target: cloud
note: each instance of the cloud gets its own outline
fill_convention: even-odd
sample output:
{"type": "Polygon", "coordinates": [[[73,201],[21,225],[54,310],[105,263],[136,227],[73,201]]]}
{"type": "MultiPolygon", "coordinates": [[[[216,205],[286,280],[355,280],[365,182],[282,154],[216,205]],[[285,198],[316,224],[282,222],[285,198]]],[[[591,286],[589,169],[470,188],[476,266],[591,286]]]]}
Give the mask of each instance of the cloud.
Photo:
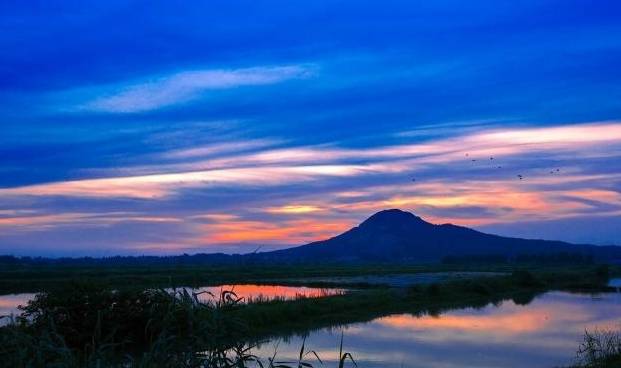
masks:
{"type": "Polygon", "coordinates": [[[235,153],[263,148],[275,145],[281,142],[277,140],[269,139],[256,139],[252,140],[227,142],[221,142],[189,148],[180,149],[163,153],[161,158],[174,159],[189,159],[215,155],[219,155],[235,153]]]}
{"type": "Polygon", "coordinates": [[[213,244],[224,244],[231,243],[235,244],[244,243],[249,243],[268,242],[272,244],[282,244],[286,245],[299,244],[316,240],[324,239],[346,230],[350,225],[348,221],[319,221],[311,219],[300,219],[275,223],[267,221],[243,221],[245,220],[220,222],[204,225],[203,230],[205,234],[204,243],[213,244]]]}
{"type": "Polygon", "coordinates": [[[95,98],[79,106],[79,110],[116,113],[133,113],[159,109],[165,107],[194,100],[207,91],[229,89],[247,86],[255,86],[275,84],[289,80],[307,78],[313,75],[314,67],[307,65],[293,65],[291,66],[258,67],[238,69],[202,70],[185,71],[167,75],[150,77],[140,81],[97,88],[92,92],[103,95],[95,98]]]}
{"type": "Polygon", "coordinates": [[[164,174],[80,180],[41,184],[21,187],[0,189],[0,196],[63,196],[116,198],[141,198],[146,199],[166,196],[189,187],[210,187],[227,185],[236,187],[269,186],[281,185],[294,182],[300,182],[318,180],[323,177],[353,176],[364,171],[374,170],[373,166],[355,165],[303,165],[301,166],[251,167],[210,170],[164,174]]]}
{"type": "Polygon", "coordinates": [[[300,214],[316,212],[323,211],[323,209],[319,207],[311,205],[299,205],[288,205],[277,207],[271,207],[264,210],[269,213],[282,214],[300,214]]]}
{"type": "Polygon", "coordinates": [[[61,226],[73,226],[80,224],[90,226],[107,226],[118,223],[138,222],[155,223],[168,223],[179,222],[180,219],[170,216],[158,216],[135,213],[117,212],[104,213],[70,212],[57,214],[34,214],[0,218],[0,228],[10,228],[21,232],[42,231],[61,226]]]}
{"type": "MultiPolygon", "coordinates": [[[[159,198],[178,193],[185,188],[238,187],[260,187],[279,186],[337,178],[383,176],[385,180],[391,176],[422,175],[425,180],[416,184],[418,189],[427,188],[426,192],[412,203],[444,205],[484,204],[490,206],[492,200],[507,197],[507,202],[515,201],[515,205],[537,202],[511,197],[523,192],[530,192],[535,187],[559,187],[572,182],[613,180],[615,175],[607,172],[585,174],[579,172],[585,168],[564,167],[567,157],[607,158],[621,153],[617,152],[621,145],[621,123],[611,122],[563,127],[493,130],[457,137],[441,139],[424,143],[353,149],[328,146],[293,147],[284,149],[264,149],[254,153],[238,154],[237,149],[258,149],[273,142],[267,139],[172,151],[163,155],[178,158],[190,158],[208,153],[230,154],[224,157],[193,162],[181,162],[165,166],[173,173],[113,177],[67,181],[0,189],[0,196],[66,196],[112,198],[159,198]],[[460,193],[454,193],[444,199],[434,198],[433,194],[446,180],[437,176],[442,169],[450,173],[453,188],[462,188],[460,193]],[[549,175],[548,169],[535,172],[539,164],[530,157],[534,152],[539,152],[556,165],[564,165],[562,173],[549,175]],[[517,191],[515,187],[515,173],[523,173],[527,178],[517,191]],[[499,170],[489,158],[493,154],[499,164],[509,163],[513,167],[499,170]],[[479,197],[484,194],[490,196],[485,204],[472,198],[478,192],[479,197]],[[475,157],[485,162],[472,164],[469,159],[475,157]]],[[[403,195],[401,200],[393,199],[395,205],[409,203],[403,195]]],[[[161,164],[154,164],[152,169],[163,168],[161,164]]],[[[387,186],[393,192],[402,188],[387,186]]],[[[119,172],[131,172],[132,168],[128,167],[119,172]]],[[[596,193],[590,188],[582,189],[589,193],[596,193]]],[[[370,183],[361,186],[378,186],[370,183]]]]}
{"type": "MultiPolygon", "coordinates": [[[[17,233],[16,228],[49,230],[74,223],[84,226],[132,221],[154,222],[172,217],[167,225],[183,227],[189,235],[170,246],[180,249],[247,249],[258,244],[292,245],[333,236],[353,226],[375,211],[396,207],[413,211],[434,223],[454,223],[469,226],[487,226],[524,221],[549,221],[575,218],[613,216],[621,214],[620,175],[611,162],[621,157],[621,124],[616,121],[540,128],[496,128],[418,143],[399,144],[360,148],[350,148],[335,144],[273,148],[269,139],[184,149],[177,148],[161,154],[180,161],[167,164],[154,163],[149,170],[168,170],[172,172],[56,182],[0,189],[0,197],[7,205],[0,209],[0,225],[9,232],[17,233]],[[43,216],[28,211],[40,209],[42,203],[55,211],[43,216]],[[130,215],[105,215],[111,210],[136,211],[130,215]],[[80,212],[101,212],[101,218],[80,212]],[[550,173],[550,167],[561,168],[561,172],[550,173]],[[518,180],[515,173],[522,173],[526,179],[518,180]]],[[[131,249],[165,249],[165,243],[159,241],[137,242],[135,238],[131,249]]],[[[127,166],[118,172],[131,173],[133,167],[127,166]]]]}

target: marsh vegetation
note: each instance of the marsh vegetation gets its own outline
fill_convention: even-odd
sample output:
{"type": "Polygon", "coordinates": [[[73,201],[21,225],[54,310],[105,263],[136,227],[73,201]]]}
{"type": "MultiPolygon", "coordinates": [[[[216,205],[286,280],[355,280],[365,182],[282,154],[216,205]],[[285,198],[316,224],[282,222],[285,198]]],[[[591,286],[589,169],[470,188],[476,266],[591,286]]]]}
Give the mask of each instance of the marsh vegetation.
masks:
{"type": "MultiPolygon", "coordinates": [[[[280,359],[278,348],[274,353],[257,355],[256,351],[267,342],[279,337],[295,335],[305,336],[312,330],[374,320],[388,315],[405,314],[413,316],[438,315],[457,308],[479,308],[508,301],[516,305],[525,305],[547,290],[560,290],[590,292],[607,291],[608,271],[602,268],[586,268],[573,271],[513,270],[510,274],[413,285],[405,288],[368,287],[319,298],[271,299],[244,300],[233,291],[227,290],[217,293],[206,291],[196,293],[188,289],[142,288],[117,288],[105,283],[71,282],[37,295],[10,325],[0,328],[0,361],[10,367],[187,367],[300,366],[289,356],[280,359]]],[[[313,347],[301,341],[302,357],[310,364],[320,364],[321,354],[310,353],[313,347]]],[[[342,350],[338,356],[348,358],[328,360],[335,364],[354,364],[342,350]]],[[[338,351],[338,341],[334,341],[334,352],[338,351]]]]}

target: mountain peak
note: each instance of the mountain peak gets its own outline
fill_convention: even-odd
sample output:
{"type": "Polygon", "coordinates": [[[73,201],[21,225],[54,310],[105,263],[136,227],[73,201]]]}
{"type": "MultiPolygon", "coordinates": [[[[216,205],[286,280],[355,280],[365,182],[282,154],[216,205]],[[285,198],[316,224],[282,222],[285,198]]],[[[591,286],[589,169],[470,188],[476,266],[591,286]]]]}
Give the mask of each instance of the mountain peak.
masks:
{"type": "Polygon", "coordinates": [[[401,209],[389,209],[380,211],[374,214],[361,223],[359,227],[364,227],[378,225],[393,225],[421,223],[428,224],[428,223],[419,217],[410,212],[399,210],[401,209]]]}
{"type": "Polygon", "coordinates": [[[561,242],[512,238],[487,234],[464,227],[452,225],[435,225],[425,221],[412,213],[396,209],[390,209],[375,213],[358,226],[332,238],[311,243],[297,247],[265,253],[264,256],[283,257],[288,260],[308,260],[315,261],[322,260],[345,261],[438,262],[445,257],[454,256],[461,257],[500,256],[509,258],[518,255],[547,255],[563,253],[574,253],[579,255],[594,256],[600,259],[621,259],[621,248],[604,249],[600,247],[584,245],[574,245],[561,242]]]}

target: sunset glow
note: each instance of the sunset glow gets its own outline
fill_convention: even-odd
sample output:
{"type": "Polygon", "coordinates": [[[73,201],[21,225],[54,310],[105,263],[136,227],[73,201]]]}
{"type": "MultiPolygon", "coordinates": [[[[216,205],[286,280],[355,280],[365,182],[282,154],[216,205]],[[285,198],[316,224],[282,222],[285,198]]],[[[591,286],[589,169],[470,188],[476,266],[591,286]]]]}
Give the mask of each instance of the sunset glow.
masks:
{"type": "Polygon", "coordinates": [[[452,4],[305,4],[295,8],[271,6],[253,10],[265,17],[251,22],[227,4],[193,3],[171,9],[161,3],[146,10],[135,4],[122,6],[113,1],[85,19],[77,4],[48,9],[18,5],[7,6],[0,20],[5,22],[4,62],[0,72],[0,254],[90,255],[237,252],[280,248],[332,237],[356,225],[376,211],[399,207],[434,223],[454,223],[501,235],[620,245],[621,209],[621,124],[618,23],[596,6],[586,6],[593,15],[582,17],[586,7],[566,4],[562,10],[551,2],[498,7],[476,2],[466,6],[452,4]],[[117,22],[118,32],[108,33],[111,13],[128,20],[141,13],[146,23],[117,22]],[[74,37],[75,33],[93,35],[88,40],[74,37]],[[333,21],[317,23],[318,13],[333,21]],[[539,26],[520,26],[529,18],[539,26]],[[166,15],[176,14],[169,25],[166,15]]]}

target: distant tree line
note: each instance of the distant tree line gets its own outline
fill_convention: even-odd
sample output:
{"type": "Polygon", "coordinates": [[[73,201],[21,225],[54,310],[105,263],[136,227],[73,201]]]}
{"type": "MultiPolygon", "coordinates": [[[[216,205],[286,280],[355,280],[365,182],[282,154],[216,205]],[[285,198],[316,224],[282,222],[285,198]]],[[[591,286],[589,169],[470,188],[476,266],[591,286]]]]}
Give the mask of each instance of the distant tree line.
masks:
{"type": "Polygon", "coordinates": [[[492,255],[471,255],[449,256],[443,257],[442,263],[447,264],[534,264],[539,265],[592,264],[595,262],[593,255],[589,254],[573,252],[560,252],[558,253],[534,254],[529,253],[513,255],[504,255],[500,254],[492,255]]]}
{"type": "MultiPolygon", "coordinates": [[[[81,257],[73,258],[67,257],[57,258],[35,257],[18,257],[10,255],[0,255],[0,265],[11,266],[28,266],[47,265],[70,266],[192,266],[219,265],[232,265],[247,266],[253,264],[277,264],[313,263],[313,260],[273,257],[269,253],[231,254],[218,253],[212,254],[200,254],[191,255],[186,254],[171,256],[134,256],[92,257],[81,257]]],[[[502,254],[454,255],[442,257],[439,261],[444,264],[526,264],[549,265],[580,264],[590,264],[601,262],[601,258],[596,260],[593,254],[576,252],[557,252],[555,253],[527,253],[511,255],[502,254]]],[[[378,263],[377,259],[373,261],[367,260],[345,260],[341,259],[327,262],[337,264],[341,263],[356,264],[378,263]]],[[[384,260],[385,263],[411,264],[417,261],[413,259],[406,260],[384,260]]]]}
{"type": "Polygon", "coordinates": [[[214,254],[200,254],[190,255],[186,254],[171,256],[123,256],[101,257],[63,257],[59,258],[33,257],[26,256],[22,257],[18,257],[10,255],[0,255],[0,265],[51,265],[74,266],[95,266],[99,265],[106,266],[127,266],[172,265],[195,265],[218,264],[228,264],[240,262],[246,256],[238,255],[230,255],[222,253],[214,254]]]}

